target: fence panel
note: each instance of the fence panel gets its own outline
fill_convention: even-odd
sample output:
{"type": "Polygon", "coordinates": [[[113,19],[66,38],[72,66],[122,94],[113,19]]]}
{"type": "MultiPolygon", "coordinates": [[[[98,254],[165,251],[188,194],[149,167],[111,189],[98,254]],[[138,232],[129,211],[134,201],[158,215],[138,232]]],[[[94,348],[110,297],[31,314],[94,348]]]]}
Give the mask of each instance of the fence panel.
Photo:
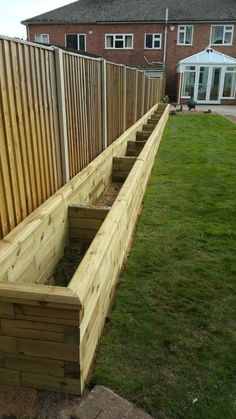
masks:
{"type": "Polygon", "coordinates": [[[63,51],[57,48],[43,46],[13,39],[0,37],[0,239],[10,231],[54,193],[70,178],[74,177],[89,163],[154,105],[163,95],[164,81],[149,79],[142,71],[73,53],[63,51]]]}
{"type": "Polygon", "coordinates": [[[54,50],[12,40],[0,39],[0,170],[0,237],[5,235],[24,219],[30,213],[55,192],[62,185],[60,148],[59,139],[59,129],[57,107],[56,78],[55,73],[54,50]]]}
{"type": "Polygon", "coordinates": [[[107,137],[108,146],[123,132],[123,111],[122,90],[122,86],[123,80],[122,75],[123,67],[121,66],[110,63],[107,63],[106,67],[107,71],[106,77],[107,83],[107,137]]]}
{"type": "Polygon", "coordinates": [[[69,159],[70,179],[78,173],[103,150],[102,132],[101,99],[101,61],[88,59],[83,57],[72,54],[63,53],[64,70],[65,92],[66,105],[67,127],[67,132],[69,159]]]}
{"type": "Polygon", "coordinates": [[[134,119],[135,113],[135,103],[134,98],[137,97],[136,92],[135,94],[136,82],[136,73],[135,69],[127,68],[126,71],[126,129],[128,129],[135,121],[135,117],[134,119]]]}

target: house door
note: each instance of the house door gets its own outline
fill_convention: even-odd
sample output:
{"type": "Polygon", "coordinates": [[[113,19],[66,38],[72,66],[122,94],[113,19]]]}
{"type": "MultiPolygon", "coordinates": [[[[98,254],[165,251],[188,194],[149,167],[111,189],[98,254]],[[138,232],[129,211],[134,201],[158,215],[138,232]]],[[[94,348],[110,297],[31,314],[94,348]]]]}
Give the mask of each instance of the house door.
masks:
{"type": "Polygon", "coordinates": [[[222,69],[221,67],[207,66],[200,66],[199,69],[198,74],[196,78],[195,95],[195,99],[199,103],[220,103],[219,97],[221,82],[221,73],[222,69]]]}

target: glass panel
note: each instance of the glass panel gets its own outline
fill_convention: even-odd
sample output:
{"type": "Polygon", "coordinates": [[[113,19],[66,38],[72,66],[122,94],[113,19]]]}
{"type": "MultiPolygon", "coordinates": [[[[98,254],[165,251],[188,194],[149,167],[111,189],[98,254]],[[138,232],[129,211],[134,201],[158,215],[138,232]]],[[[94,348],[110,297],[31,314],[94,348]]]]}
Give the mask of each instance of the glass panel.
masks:
{"type": "Polygon", "coordinates": [[[195,66],[185,66],[185,70],[188,71],[195,71],[195,66]]]}
{"type": "Polygon", "coordinates": [[[184,75],[184,80],[183,87],[182,96],[186,97],[190,97],[194,95],[195,76],[195,72],[185,72],[184,75]]]}
{"type": "Polygon", "coordinates": [[[106,36],[106,47],[109,48],[113,48],[113,36],[106,36]]]}
{"type": "Polygon", "coordinates": [[[45,43],[49,43],[49,37],[46,33],[46,35],[42,35],[42,42],[45,43]]]}
{"type": "Polygon", "coordinates": [[[154,48],[160,48],[161,47],[160,42],[160,35],[155,35],[154,38],[154,48]]]}
{"type": "Polygon", "coordinates": [[[153,36],[152,34],[146,34],[146,42],[145,47],[148,48],[152,48],[152,44],[153,36]]]}
{"type": "Polygon", "coordinates": [[[210,94],[210,100],[215,100],[216,102],[219,98],[219,88],[220,82],[221,68],[213,68],[212,73],[211,89],[210,94]]]}
{"type": "Polygon", "coordinates": [[[185,44],[191,44],[192,42],[192,26],[186,26],[186,35],[185,44]]]}
{"type": "Polygon", "coordinates": [[[230,97],[234,98],[235,96],[236,78],[236,73],[226,73],[225,76],[223,93],[223,97],[230,97]]]}
{"type": "Polygon", "coordinates": [[[79,36],[78,34],[78,38],[79,50],[84,51],[85,51],[85,35],[80,34],[79,36]]]}
{"type": "Polygon", "coordinates": [[[128,48],[132,48],[132,36],[125,36],[125,47],[128,48]]]}
{"type": "Polygon", "coordinates": [[[207,67],[200,67],[200,71],[198,89],[198,95],[197,99],[203,101],[207,100],[206,99],[207,87],[208,80],[209,68],[207,67]]]}
{"type": "Polygon", "coordinates": [[[73,34],[75,35],[66,35],[66,45],[68,48],[77,49],[78,49],[78,39],[77,35],[73,34]]]}
{"type": "Polygon", "coordinates": [[[41,35],[37,34],[39,35],[35,35],[35,42],[39,42],[40,44],[41,40],[41,35]]]}
{"type": "Polygon", "coordinates": [[[213,26],[212,29],[212,38],[211,43],[214,44],[222,44],[223,42],[223,37],[224,27],[222,26],[213,26]]]}
{"type": "Polygon", "coordinates": [[[225,32],[224,44],[231,44],[232,42],[232,32],[225,32]]]}
{"type": "Polygon", "coordinates": [[[122,40],[115,40],[115,48],[124,48],[124,41],[122,40]]]}
{"type": "Polygon", "coordinates": [[[226,71],[229,72],[235,72],[236,71],[236,67],[227,67],[226,71]]]}
{"type": "Polygon", "coordinates": [[[180,31],[179,34],[179,44],[184,44],[184,32],[180,31]]]}

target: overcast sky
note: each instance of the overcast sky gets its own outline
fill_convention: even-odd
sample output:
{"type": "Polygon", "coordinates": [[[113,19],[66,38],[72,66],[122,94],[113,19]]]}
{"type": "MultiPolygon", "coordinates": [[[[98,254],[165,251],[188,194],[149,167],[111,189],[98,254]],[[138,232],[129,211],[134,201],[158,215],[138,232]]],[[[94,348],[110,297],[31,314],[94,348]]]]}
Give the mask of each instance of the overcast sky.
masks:
{"type": "Polygon", "coordinates": [[[26,31],[25,26],[19,23],[23,20],[35,16],[73,2],[73,0],[0,0],[0,34],[12,37],[17,37],[26,39],[26,31]]]}

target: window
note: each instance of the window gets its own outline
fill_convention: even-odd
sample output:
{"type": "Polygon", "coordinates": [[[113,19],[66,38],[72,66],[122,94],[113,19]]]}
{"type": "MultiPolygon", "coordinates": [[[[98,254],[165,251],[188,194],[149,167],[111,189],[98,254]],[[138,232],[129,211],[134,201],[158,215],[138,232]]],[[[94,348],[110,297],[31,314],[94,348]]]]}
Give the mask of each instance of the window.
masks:
{"type": "Polygon", "coordinates": [[[236,67],[227,67],[226,70],[224,82],[223,93],[223,97],[231,98],[235,98],[236,82],[236,67]]]}
{"type": "Polygon", "coordinates": [[[223,25],[213,25],[211,31],[211,44],[214,45],[232,45],[233,39],[233,26],[223,25]]]}
{"type": "Polygon", "coordinates": [[[132,49],[133,47],[133,35],[131,34],[115,34],[117,35],[111,34],[107,34],[105,38],[105,48],[110,49],[132,49]]]}
{"type": "Polygon", "coordinates": [[[35,37],[35,42],[42,43],[47,43],[48,45],[49,41],[49,35],[47,34],[36,34],[35,37]]]}
{"type": "Polygon", "coordinates": [[[66,37],[66,46],[69,48],[76,49],[82,51],[86,51],[86,35],[84,34],[67,34],[66,37]]]}
{"type": "Polygon", "coordinates": [[[147,33],[149,34],[145,34],[145,49],[161,49],[161,40],[162,36],[161,34],[153,33],[155,34],[147,33]]]}
{"type": "Polygon", "coordinates": [[[193,27],[194,26],[190,25],[183,26],[182,25],[178,27],[178,45],[192,45],[193,37],[193,27]]]}
{"type": "Polygon", "coordinates": [[[183,82],[182,93],[182,97],[190,97],[194,95],[195,76],[196,75],[195,70],[195,66],[186,66],[185,68],[183,82]]]}

